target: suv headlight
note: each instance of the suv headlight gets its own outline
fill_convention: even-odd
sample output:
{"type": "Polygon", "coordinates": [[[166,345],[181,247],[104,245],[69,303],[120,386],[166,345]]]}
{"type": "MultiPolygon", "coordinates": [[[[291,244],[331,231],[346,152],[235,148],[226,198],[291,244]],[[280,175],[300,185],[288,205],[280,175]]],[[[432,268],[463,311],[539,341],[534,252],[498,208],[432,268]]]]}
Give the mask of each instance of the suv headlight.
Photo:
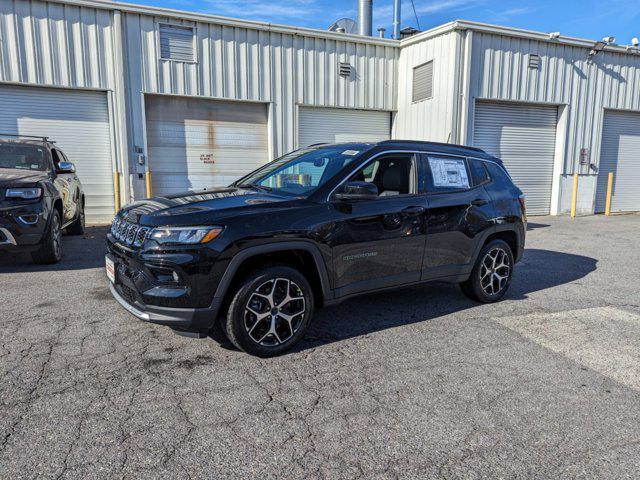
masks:
{"type": "Polygon", "coordinates": [[[153,230],[148,238],[154,240],[160,244],[201,244],[206,243],[218,237],[222,232],[224,228],[219,226],[203,226],[199,227],[160,227],[153,230]]]}
{"type": "Polygon", "coordinates": [[[41,197],[43,192],[42,188],[36,187],[30,188],[10,188],[6,190],[5,194],[5,198],[16,198],[28,200],[32,199],[36,199],[41,197]]]}

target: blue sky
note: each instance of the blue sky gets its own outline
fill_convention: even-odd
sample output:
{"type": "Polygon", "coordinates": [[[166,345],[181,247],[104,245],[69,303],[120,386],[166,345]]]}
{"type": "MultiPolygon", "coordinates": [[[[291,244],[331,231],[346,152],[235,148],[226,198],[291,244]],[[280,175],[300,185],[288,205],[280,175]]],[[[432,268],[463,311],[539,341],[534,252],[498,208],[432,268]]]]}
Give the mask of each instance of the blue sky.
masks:
{"type": "MultiPolygon", "coordinates": [[[[421,29],[427,29],[455,19],[465,19],[548,32],[560,31],[564,35],[584,38],[599,39],[606,35],[616,36],[618,44],[629,44],[632,37],[640,37],[640,0],[508,0],[504,1],[488,0],[414,0],[416,10],[421,29]]],[[[325,29],[335,20],[342,17],[356,18],[356,0],[153,0],[127,0],[133,3],[139,3],[156,6],[293,25],[325,29]]],[[[385,26],[389,35],[392,16],[392,0],[374,0],[374,31],[379,26],[385,26]]],[[[410,0],[403,0],[403,26],[417,26],[410,0]]]]}

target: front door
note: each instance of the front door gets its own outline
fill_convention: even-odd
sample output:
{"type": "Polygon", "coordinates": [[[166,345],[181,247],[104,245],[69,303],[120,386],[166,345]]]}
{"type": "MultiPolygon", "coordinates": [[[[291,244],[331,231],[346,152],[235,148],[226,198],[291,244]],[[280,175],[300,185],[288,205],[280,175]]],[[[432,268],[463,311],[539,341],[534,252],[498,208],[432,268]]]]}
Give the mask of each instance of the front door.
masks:
{"type": "Polygon", "coordinates": [[[418,193],[416,180],[418,164],[415,154],[395,154],[377,157],[353,175],[349,180],[367,181],[377,186],[379,195],[376,199],[349,202],[332,199],[330,206],[336,219],[331,241],[334,266],[334,286],[338,297],[360,292],[419,281],[425,242],[425,227],[426,197],[418,193]]]}

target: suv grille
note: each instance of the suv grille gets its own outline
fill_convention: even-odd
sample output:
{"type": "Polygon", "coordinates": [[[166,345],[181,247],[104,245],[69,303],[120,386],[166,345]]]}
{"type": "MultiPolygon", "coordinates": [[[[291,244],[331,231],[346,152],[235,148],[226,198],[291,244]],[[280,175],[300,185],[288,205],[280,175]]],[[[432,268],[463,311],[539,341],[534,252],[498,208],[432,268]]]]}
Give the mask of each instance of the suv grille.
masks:
{"type": "Polygon", "coordinates": [[[111,227],[111,233],[117,240],[128,245],[139,246],[143,245],[151,229],[147,227],[143,227],[127,221],[123,219],[116,218],[111,227]]]}

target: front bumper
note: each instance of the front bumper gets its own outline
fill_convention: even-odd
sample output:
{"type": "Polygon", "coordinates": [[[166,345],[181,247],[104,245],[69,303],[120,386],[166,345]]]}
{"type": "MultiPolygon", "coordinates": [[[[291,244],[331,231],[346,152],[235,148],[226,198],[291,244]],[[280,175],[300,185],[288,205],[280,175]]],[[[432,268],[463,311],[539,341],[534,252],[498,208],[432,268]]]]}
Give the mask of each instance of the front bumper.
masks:
{"type": "Polygon", "coordinates": [[[217,272],[222,266],[216,262],[217,252],[210,249],[170,251],[144,250],[130,248],[115,241],[109,233],[107,242],[108,252],[107,256],[114,264],[115,283],[110,282],[110,289],[115,299],[128,311],[141,320],[169,326],[177,330],[203,332],[208,331],[214,324],[222,301],[214,297],[218,276],[217,272]],[[174,272],[178,276],[177,282],[169,280],[174,272]],[[169,272],[163,280],[157,278],[169,272]]]}
{"type": "Polygon", "coordinates": [[[128,301],[119,294],[116,284],[110,283],[109,287],[112,294],[117,302],[130,313],[141,320],[153,323],[170,326],[178,331],[206,332],[212,327],[217,315],[219,308],[219,303],[215,300],[209,308],[197,309],[175,308],[133,304],[128,301]]]}
{"type": "Polygon", "coordinates": [[[38,247],[46,230],[48,219],[45,213],[46,209],[41,200],[35,203],[18,203],[17,202],[0,202],[0,250],[32,250],[38,247]]]}

